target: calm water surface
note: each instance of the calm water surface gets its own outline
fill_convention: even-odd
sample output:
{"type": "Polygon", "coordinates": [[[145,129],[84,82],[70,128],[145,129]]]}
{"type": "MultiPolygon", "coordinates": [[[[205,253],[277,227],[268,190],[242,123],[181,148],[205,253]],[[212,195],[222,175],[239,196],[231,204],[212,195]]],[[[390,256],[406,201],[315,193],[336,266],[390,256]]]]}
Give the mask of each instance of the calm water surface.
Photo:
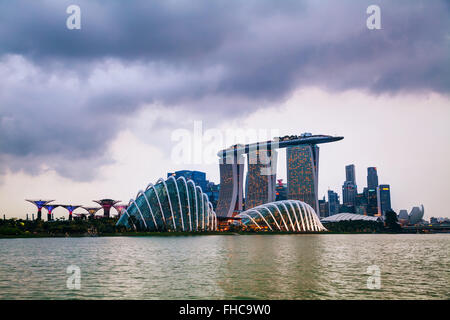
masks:
{"type": "Polygon", "coordinates": [[[434,234],[430,235],[253,235],[231,236],[157,237],[66,238],[0,239],[0,299],[450,299],[450,234],[434,234]],[[68,265],[77,265],[81,270],[81,290],[68,290],[66,283],[69,276],[66,272],[68,265]],[[377,265],[381,272],[381,288],[373,290],[367,289],[367,282],[370,275],[366,273],[369,265],[377,265]]]}

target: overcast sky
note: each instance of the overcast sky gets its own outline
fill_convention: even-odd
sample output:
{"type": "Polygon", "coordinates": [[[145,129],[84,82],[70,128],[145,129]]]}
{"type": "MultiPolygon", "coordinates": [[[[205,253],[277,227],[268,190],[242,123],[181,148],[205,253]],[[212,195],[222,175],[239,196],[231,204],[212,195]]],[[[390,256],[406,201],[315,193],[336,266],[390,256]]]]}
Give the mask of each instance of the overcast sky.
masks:
{"type": "MultiPolygon", "coordinates": [[[[391,184],[394,210],[425,204],[425,217],[450,215],[446,201],[450,178],[450,98],[450,2],[445,0],[411,1],[310,1],[218,0],[84,1],[55,1],[0,1],[0,187],[1,215],[20,217],[36,211],[24,198],[51,198],[57,203],[94,205],[90,200],[109,197],[126,202],[149,183],[177,169],[197,169],[205,171],[211,180],[219,182],[218,165],[209,163],[179,163],[171,156],[177,144],[171,137],[182,129],[193,130],[195,121],[201,121],[205,132],[212,129],[221,132],[232,129],[274,130],[284,135],[307,132],[345,136],[343,141],[321,145],[319,182],[320,198],[330,188],[340,193],[345,176],[344,165],[355,163],[359,190],[366,186],[367,166],[377,166],[380,183],[391,184]],[[67,6],[77,4],[81,9],[81,30],[70,30],[66,28],[67,6]],[[377,4],[381,9],[381,30],[369,30],[366,25],[368,5],[377,4]]],[[[286,178],[284,153],[280,151],[279,177],[286,178]]],[[[217,150],[227,145],[211,142],[204,147],[217,150]]],[[[55,216],[67,215],[64,209],[56,209],[55,216]]]]}

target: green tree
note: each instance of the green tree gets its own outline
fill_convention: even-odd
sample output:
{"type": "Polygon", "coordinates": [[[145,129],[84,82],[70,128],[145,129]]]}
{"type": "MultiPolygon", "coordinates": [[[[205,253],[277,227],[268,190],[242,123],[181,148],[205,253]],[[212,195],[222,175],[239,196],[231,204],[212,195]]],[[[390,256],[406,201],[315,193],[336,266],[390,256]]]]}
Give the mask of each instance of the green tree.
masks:
{"type": "Polygon", "coordinates": [[[398,232],[402,229],[398,221],[398,219],[397,215],[394,211],[390,210],[387,210],[385,214],[385,223],[386,229],[387,229],[392,232],[398,232]]]}

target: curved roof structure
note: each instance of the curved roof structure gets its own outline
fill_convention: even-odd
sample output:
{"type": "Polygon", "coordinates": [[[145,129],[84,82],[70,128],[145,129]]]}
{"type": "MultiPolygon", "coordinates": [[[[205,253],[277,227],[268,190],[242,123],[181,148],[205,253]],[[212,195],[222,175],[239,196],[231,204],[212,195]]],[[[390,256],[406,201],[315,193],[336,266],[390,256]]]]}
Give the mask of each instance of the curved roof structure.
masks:
{"type": "Polygon", "coordinates": [[[381,220],[380,217],[368,216],[358,214],[346,213],[340,213],[325,218],[320,221],[325,222],[329,222],[350,221],[358,220],[362,221],[374,221],[376,222],[381,220]]]}
{"type": "Polygon", "coordinates": [[[241,224],[257,231],[275,231],[298,232],[303,232],[326,231],[312,207],[302,201],[296,200],[284,200],[264,204],[245,211],[237,215],[236,217],[241,218],[241,224]]]}
{"type": "Polygon", "coordinates": [[[398,218],[400,220],[409,220],[409,216],[407,210],[403,209],[399,211],[398,218]]]}
{"type": "Polygon", "coordinates": [[[160,178],[155,185],[151,183],[145,189],[138,192],[136,198],[129,201],[128,207],[123,209],[121,217],[117,223],[117,226],[123,226],[137,230],[154,231],[212,231],[217,229],[217,218],[212,206],[207,195],[203,193],[202,189],[191,180],[186,180],[183,176],[176,179],[171,175],[167,180],[160,178]]]}
{"type": "Polygon", "coordinates": [[[409,223],[411,224],[415,224],[419,223],[422,219],[424,215],[424,208],[422,204],[421,207],[413,207],[409,215],[409,223]]]}

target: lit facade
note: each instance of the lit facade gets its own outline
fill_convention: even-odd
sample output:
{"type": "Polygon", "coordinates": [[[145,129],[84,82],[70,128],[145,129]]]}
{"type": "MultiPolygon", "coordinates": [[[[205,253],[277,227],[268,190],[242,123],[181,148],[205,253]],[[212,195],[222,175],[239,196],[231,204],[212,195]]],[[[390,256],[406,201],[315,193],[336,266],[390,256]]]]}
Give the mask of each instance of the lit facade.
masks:
{"type": "Polygon", "coordinates": [[[346,206],[350,207],[354,207],[356,204],[356,199],[357,191],[356,186],[353,182],[349,181],[345,181],[342,187],[343,204],[346,206]]]}
{"type": "Polygon", "coordinates": [[[291,147],[287,148],[287,175],[288,199],[299,200],[307,203],[316,211],[318,211],[318,187],[319,153],[319,147],[316,145],[301,145],[299,146],[291,147]]]}
{"type": "Polygon", "coordinates": [[[276,201],[287,200],[287,184],[283,183],[283,181],[282,179],[278,179],[278,182],[275,188],[276,196],[276,201]]]}
{"type": "Polygon", "coordinates": [[[127,209],[123,209],[123,213],[116,226],[123,226],[137,230],[148,231],[184,231],[188,232],[195,231],[212,231],[217,229],[217,217],[207,196],[203,193],[201,188],[195,184],[192,180],[186,180],[183,176],[176,179],[171,175],[167,180],[159,179],[155,185],[149,184],[145,190],[138,192],[136,198],[129,201],[127,209]]]}
{"type": "Polygon", "coordinates": [[[325,195],[322,200],[319,200],[319,216],[322,217],[328,217],[329,215],[329,207],[328,203],[325,199],[325,195]]]}
{"type": "Polygon", "coordinates": [[[220,159],[219,169],[220,167],[220,185],[219,198],[216,209],[217,216],[225,216],[229,217],[233,216],[233,213],[242,211],[243,207],[243,186],[244,164],[244,158],[242,154],[234,154],[220,159]]]}
{"type": "Polygon", "coordinates": [[[329,216],[331,216],[339,213],[339,205],[340,205],[339,201],[339,197],[337,193],[331,190],[328,190],[328,210],[329,216]]]}
{"type": "Polygon", "coordinates": [[[313,232],[326,231],[319,219],[313,208],[306,203],[296,200],[284,200],[261,205],[245,211],[237,215],[240,219],[241,217],[240,224],[252,230],[259,231],[273,231],[296,232],[313,232]]]}
{"type": "Polygon", "coordinates": [[[247,157],[248,168],[246,181],[245,204],[245,210],[270,202],[274,202],[276,198],[275,188],[277,155],[277,151],[258,150],[248,154],[247,157]]]}
{"type": "Polygon", "coordinates": [[[379,205],[377,194],[377,190],[375,189],[368,189],[367,202],[368,200],[367,211],[367,215],[372,216],[378,215],[380,214],[379,205]]]}
{"type": "Polygon", "coordinates": [[[379,204],[378,202],[378,207],[379,207],[382,214],[383,215],[384,215],[386,211],[392,210],[391,205],[390,185],[384,184],[379,186],[377,189],[378,192],[377,197],[379,204]]]}
{"type": "MultiPolygon", "coordinates": [[[[220,159],[220,174],[221,178],[219,198],[216,210],[219,217],[230,217],[242,211],[243,185],[243,175],[244,169],[243,154],[250,154],[258,150],[269,150],[273,152],[281,148],[287,148],[287,169],[288,173],[287,194],[285,198],[304,201],[309,204],[317,211],[318,207],[318,174],[319,152],[317,144],[326,143],[342,140],[344,137],[335,137],[324,135],[313,135],[309,133],[304,133],[299,136],[296,135],[277,137],[270,141],[250,143],[245,145],[241,144],[234,145],[217,153],[220,159]]],[[[257,166],[249,169],[248,180],[246,188],[246,196],[247,206],[250,207],[269,200],[269,196],[273,188],[270,184],[275,185],[275,176],[266,181],[257,175],[257,166]],[[269,190],[260,190],[263,195],[259,199],[256,191],[252,190],[254,185],[258,188],[264,185],[269,190]]]]}

